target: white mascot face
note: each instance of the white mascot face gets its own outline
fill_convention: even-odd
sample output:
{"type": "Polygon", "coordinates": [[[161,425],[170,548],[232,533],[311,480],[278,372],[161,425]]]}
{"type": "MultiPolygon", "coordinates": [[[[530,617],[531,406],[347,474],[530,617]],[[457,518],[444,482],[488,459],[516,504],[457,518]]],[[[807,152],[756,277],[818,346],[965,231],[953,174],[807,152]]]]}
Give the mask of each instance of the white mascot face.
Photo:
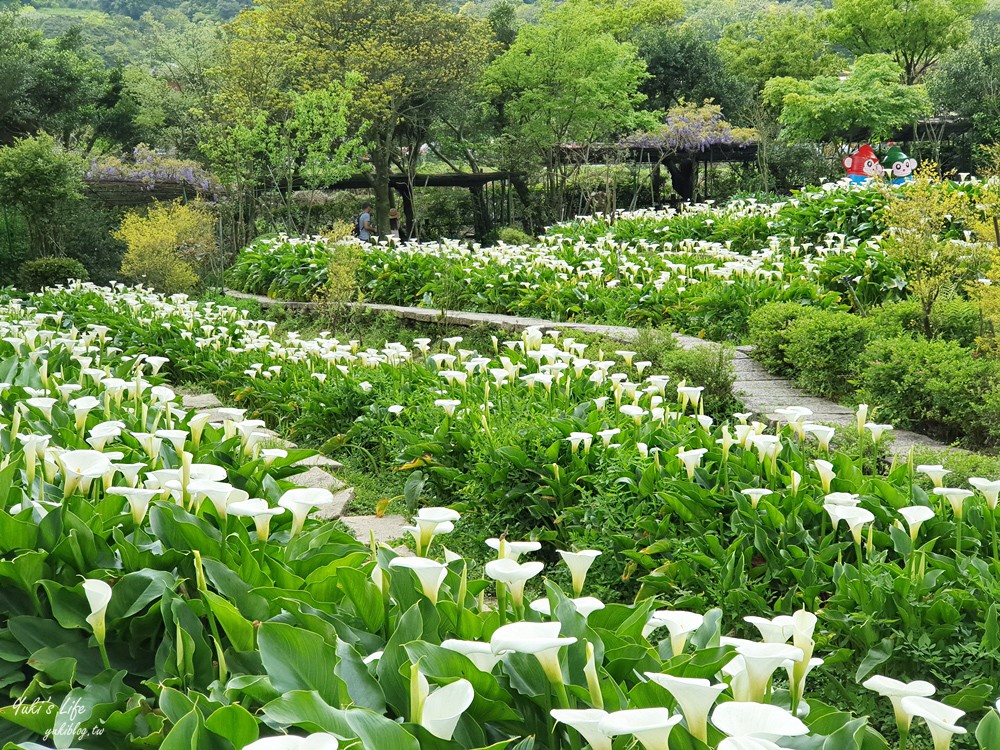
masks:
{"type": "Polygon", "coordinates": [[[911,175],[916,168],[917,164],[916,160],[911,158],[895,161],[892,167],[892,174],[896,177],[905,177],[911,175]]]}

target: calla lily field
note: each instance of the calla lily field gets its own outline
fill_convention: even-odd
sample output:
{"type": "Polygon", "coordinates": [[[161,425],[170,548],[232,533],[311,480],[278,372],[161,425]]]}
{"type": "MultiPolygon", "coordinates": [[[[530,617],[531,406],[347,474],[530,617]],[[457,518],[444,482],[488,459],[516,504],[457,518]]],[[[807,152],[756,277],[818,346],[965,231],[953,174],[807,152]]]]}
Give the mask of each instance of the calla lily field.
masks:
{"type": "Polygon", "coordinates": [[[812,424],[809,410],[790,404],[772,424],[746,413],[706,415],[702,388],[655,373],[631,351],[603,352],[559,333],[532,329],[485,352],[463,349],[461,337],[369,348],[325,334],[307,339],[231,307],[136,289],[80,285],[7,300],[3,307],[2,467],[0,676],[6,697],[0,711],[0,737],[9,748],[478,748],[752,750],[777,748],[998,747],[995,681],[948,685],[941,663],[922,662],[892,630],[900,622],[918,642],[981,646],[985,660],[997,649],[996,487],[989,477],[948,488],[946,469],[886,458],[892,428],[860,413],[856,429],[812,424]],[[246,404],[325,403],[326,434],[307,416],[291,421],[304,439],[380,443],[405,479],[411,552],[356,540],[336,524],[311,515],[331,501],[330,493],[294,484],[312,450],[269,447],[263,421],[239,408],[212,415],[181,407],[173,378],[211,383],[246,404]],[[486,504],[508,509],[504,525],[465,557],[447,547],[486,504]],[[591,580],[601,566],[628,585],[598,597],[591,580]],[[831,686],[848,674],[862,684],[830,703],[831,686]],[[579,530],[597,524],[604,537],[596,550],[579,530]],[[850,701],[861,694],[877,709],[878,723],[850,701]],[[588,500],[604,494],[616,500],[598,516],[588,500]]]}

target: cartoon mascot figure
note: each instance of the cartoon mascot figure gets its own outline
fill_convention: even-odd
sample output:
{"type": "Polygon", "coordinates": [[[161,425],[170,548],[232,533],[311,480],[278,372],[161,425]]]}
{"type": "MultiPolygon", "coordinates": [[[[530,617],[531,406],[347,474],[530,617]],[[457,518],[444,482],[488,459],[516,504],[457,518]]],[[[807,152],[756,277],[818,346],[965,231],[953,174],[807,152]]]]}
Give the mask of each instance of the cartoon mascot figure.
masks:
{"type": "Polygon", "coordinates": [[[916,169],[917,165],[917,160],[907,156],[898,146],[892,145],[886,154],[881,163],[886,175],[893,185],[899,185],[913,180],[913,173],[916,169]]]}
{"type": "Polygon", "coordinates": [[[871,146],[866,144],[855,153],[844,158],[843,165],[847,172],[847,176],[852,184],[863,184],[872,179],[883,177],[885,171],[871,146]]]}

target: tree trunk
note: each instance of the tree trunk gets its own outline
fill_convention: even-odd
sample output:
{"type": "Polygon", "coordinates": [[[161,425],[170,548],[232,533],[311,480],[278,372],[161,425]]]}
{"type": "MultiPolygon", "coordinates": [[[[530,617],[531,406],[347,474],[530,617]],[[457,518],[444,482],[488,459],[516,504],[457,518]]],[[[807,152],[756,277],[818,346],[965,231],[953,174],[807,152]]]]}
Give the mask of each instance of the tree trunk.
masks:
{"type": "Polygon", "coordinates": [[[408,184],[403,184],[396,187],[401,199],[405,221],[405,225],[400,228],[400,235],[402,239],[413,239],[416,235],[415,214],[413,194],[408,184]]]}
{"type": "Polygon", "coordinates": [[[516,194],[522,205],[524,210],[522,223],[525,231],[530,234],[534,234],[535,226],[541,226],[542,222],[535,214],[537,213],[532,204],[530,194],[527,183],[523,176],[518,175],[512,177],[512,185],[516,194]]]}
{"type": "Polygon", "coordinates": [[[371,158],[374,171],[371,178],[375,196],[375,207],[376,211],[375,222],[376,233],[380,234],[388,225],[388,216],[390,208],[390,187],[389,183],[390,167],[388,149],[380,147],[373,151],[371,158]]]}
{"type": "Polygon", "coordinates": [[[656,207],[660,205],[662,200],[662,191],[663,181],[661,163],[658,162],[653,165],[651,176],[652,207],[656,207]]]}
{"type": "Polygon", "coordinates": [[[469,187],[472,199],[475,236],[477,240],[482,241],[491,230],[490,212],[487,202],[485,190],[482,186],[469,187]]]}
{"type": "Polygon", "coordinates": [[[695,187],[697,175],[694,161],[686,159],[680,162],[668,161],[666,165],[671,175],[671,180],[673,189],[680,197],[684,202],[693,202],[695,194],[695,187]]]}

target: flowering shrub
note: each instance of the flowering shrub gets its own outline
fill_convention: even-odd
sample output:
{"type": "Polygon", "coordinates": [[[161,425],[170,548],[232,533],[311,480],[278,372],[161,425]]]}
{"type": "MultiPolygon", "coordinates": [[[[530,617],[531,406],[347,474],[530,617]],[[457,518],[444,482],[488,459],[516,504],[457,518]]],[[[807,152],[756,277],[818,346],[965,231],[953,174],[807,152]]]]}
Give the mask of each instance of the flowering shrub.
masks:
{"type": "Polygon", "coordinates": [[[752,129],[734,127],[723,118],[720,105],[687,103],[672,107],[667,113],[664,124],[654,132],[636,134],[624,140],[623,145],[630,147],[659,149],[665,152],[682,152],[705,151],[714,146],[748,145],[754,141],[755,133],[752,129]]]}
{"type": "Polygon", "coordinates": [[[169,157],[157,153],[144,144],[137,145],[131,155],[125,158],[108,155],[92,160],[84,177],[90,181],[125,181],[141,183],[144,188],[151,191],[162,183],[179,184],[190,187],[195,191],[206,196],[217,196],[220,191],[220,186],[216,177],[202,168],[197,162],[169,157]]]}
{"type": "Polygon", "coordinates": [[[209,211],[200,205],[177,202],[166,204],[156,203],[144,213],[130,212],[126,214],[120,227],[112,236],[126,243],[127,247],[122,263],[122,275],[127,279],[147,285],[168,294],[190,290],[199,282],[195,268],[202,266],[216,252],[215,223],[209,211]]]}

